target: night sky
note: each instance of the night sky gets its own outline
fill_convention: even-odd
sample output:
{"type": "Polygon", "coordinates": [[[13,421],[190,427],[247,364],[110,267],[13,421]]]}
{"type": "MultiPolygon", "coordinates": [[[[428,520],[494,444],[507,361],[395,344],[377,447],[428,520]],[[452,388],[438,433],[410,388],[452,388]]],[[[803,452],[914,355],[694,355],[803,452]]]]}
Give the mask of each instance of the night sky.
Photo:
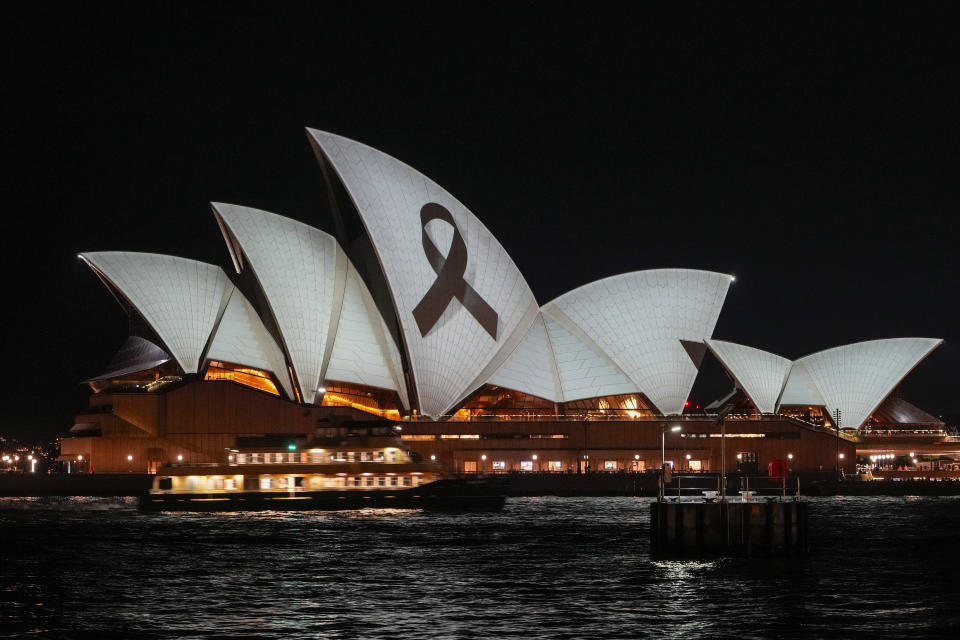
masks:
{"type": "MultiPolygon", "coordinates": [[[[264,3],[258,8],[140,5],[136,9],[87,3],[21,9],[4,17],[4,146],[7,154],[3,225],[5,398],[0,434],[47,436],[65,432],[86,405],[84,379],[98,374],[127,335],[126,316],[76,254],[92,250],[131,250],[175,254],[232,268],[208,201],[217,200],[268,209],[333,232],[322,179],[303,130],[306,125],[354,138],[405,161],[448,189],[482,220],[510,253],[541,303],[592,280],[632,270],[666,267],[704,268],[736,275],[713,336],[794,357],[864,339],[910,336],[940,337],[947,341],[902,384],[902,396],[938,415],[959,413],[958,188],[960,173],[956,18],[945,4],[665,3],[599,10],[594,4],[443,5],[386,10],[378,3],[347,12],[337,4],[264,3]]],[[[725,390],[723,380],[697,383],[695,401],[725,390]]]]}

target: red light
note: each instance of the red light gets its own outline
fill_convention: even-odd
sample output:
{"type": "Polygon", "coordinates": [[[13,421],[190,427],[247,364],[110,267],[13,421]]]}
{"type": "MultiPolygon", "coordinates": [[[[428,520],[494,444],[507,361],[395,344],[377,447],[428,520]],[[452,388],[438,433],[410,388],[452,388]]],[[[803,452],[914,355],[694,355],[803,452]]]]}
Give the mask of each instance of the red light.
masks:
{"type": "Polygon", "coordinates": [[[685,407],[689,407],[690,403],[689,401],[685,401],[685,407]]]}

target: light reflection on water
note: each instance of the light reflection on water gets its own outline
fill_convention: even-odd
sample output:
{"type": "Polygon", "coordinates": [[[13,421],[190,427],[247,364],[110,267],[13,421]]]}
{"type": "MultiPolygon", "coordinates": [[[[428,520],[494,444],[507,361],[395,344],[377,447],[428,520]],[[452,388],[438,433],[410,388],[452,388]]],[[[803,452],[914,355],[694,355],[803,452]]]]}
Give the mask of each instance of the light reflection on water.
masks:
{"type": "Polygon", "coordinates": [[[811,503],[811,554],[805,558],[651,561],[649,554],[649,501],[636,498],[542,498],[512,499],[500,514],[441,514],[402,510],[196,514],[141,514],[130,500],[88,499],[55,500],[0,499],[0,637],[20,637],[32,629],[50,637],[97,637],[102,630],[144,638],[191,637],[346,637],[509,637],[549,638],[620,637],[931,637],[959,627],[958,598],[960,498],[821,498],[811,503]]]}

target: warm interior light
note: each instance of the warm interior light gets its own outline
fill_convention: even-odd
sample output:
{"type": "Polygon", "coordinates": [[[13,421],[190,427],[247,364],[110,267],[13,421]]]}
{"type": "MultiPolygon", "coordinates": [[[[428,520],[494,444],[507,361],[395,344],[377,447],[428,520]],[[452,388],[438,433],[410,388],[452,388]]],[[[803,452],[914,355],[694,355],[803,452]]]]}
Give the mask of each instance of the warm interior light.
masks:
{"type": "Polygon", "coordinates": [[[400,416],[399,411],[395,409],[381,409],[378,407],[367,405],[355,402],[347,398],[332,393],[328,393],[324,390],[324,394],[322,406],[349,406],[356,409],[393,420],[399,420],[400,416]]]}
{"type": "Polygon", "coordinates": [[[679,425],[674,425],[676,426],[672,426],[670,430],[673,432],[678,432],[682,430],[682,427],[679,425]]]}
{"type": "Polygon", "coordinates": [[[263,391],[267,392],[273,395],[279,395],[276,385],[272,381],[268,372],[261,370],[212,360],[203,380],[228,380],[263,391]]]}

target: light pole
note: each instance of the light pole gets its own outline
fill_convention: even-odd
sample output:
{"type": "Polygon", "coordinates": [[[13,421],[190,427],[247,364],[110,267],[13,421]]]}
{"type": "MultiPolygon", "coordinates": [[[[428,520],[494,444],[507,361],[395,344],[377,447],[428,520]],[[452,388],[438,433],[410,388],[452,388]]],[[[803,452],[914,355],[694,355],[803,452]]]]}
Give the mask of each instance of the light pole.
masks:
{"type": "MultiPolygon", "coordinates": [[[[661,440],[661,471],[665,465],[665,441],[666,425],[664,425],[662,429],[661,440]]],[[[670,431],[675,433],[681,431],[682,427],[679,425],[675,425],[670,427],[670,431]]]]}
{"type": "Polygon", "coordinates": [[[835,423],[837,439],[837,449],[836,468],[838,472],[838,479],[843,480],[843,473],[840,461],[842,458],[840,452],[840,434],[842,415],[841,409],[839,407],[834,410],[835,423]]]}

